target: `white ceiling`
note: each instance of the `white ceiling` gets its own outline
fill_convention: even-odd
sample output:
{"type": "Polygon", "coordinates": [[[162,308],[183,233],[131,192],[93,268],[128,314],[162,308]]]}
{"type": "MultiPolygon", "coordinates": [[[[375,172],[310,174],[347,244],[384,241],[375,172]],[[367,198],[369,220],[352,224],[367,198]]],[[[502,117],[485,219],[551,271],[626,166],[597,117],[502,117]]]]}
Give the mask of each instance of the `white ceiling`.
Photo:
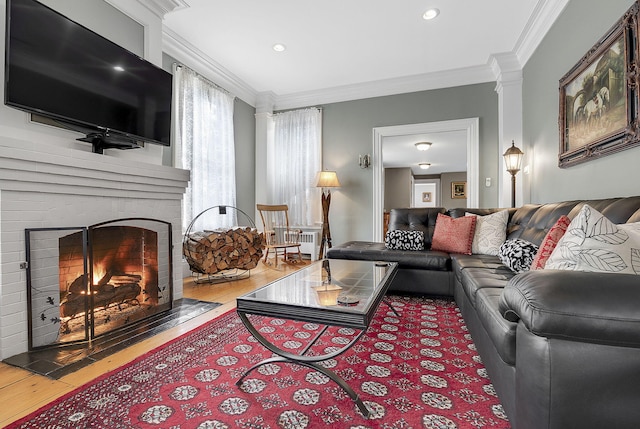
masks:
{"type": "Polygon", "coordinates": [[[440,174],[446,172],[462,172],[467,171],[467,130],[457,130],[437,133],[395,136],[383,138],[382,160],[384,168],[395,168],[410,167],[414,176],[421,175],[440,174]],[[420,151],[416,149],[415,142],[427,141],[433,143],[428,151],[420,151]],[[418,165],[421,161],[431,163],[429,170],[421,170],[418,165]]]}
{"type": "Polygon", "coordinates": [[[163,17],[165,37],[194,48],[202,56],[224,72],[228,78],[242,83],[257,93],[272,92],[278,97],[315,91],[324,91],[366,84],[386,83],[408,78],[427,79],[432,75],[464,70],[485,70],[492,55],[517,52],[554,7],[558,0],[400,0],[270,0],[164,0],[176,2],[177,8],[163,17]],[[429,21],[422,19],[423,12],[433,6],[442,12],[436,19],[429,21]],[[271,48],[276,43],[286,44],[286,51],[278,53],[271,48]]]}
{"type": "MultiPolygon", "coordinates": [[[[509,57],[509,66],[518,69],[524,64],[568,0],[323,0],[319,1],[303,0],[139,0],[143,2],[169,2],[173,5],[163,17],[164,50],[179,60],[196,57],[201,73],[209,71],[217,75],[217,82],[252,105],[259,105],[261,95],[269,94],[276,110],[428,89],[446,81],[445,86],[492,81],[496,80],[495,58],[509,57]],[[440,16],[428,22],[422,18],[423,12],[432,7],[440,9],[440,16]],[[277,53],[271,48],[276,42],[287,46],[284,52],[277,53]]],[[[395,149],[383,152],[384,166],[415,165],[419,156],[434,164],[428,173],[466,170],[465,137],[442,133],[438,136],[411,136],[408,140],[386,141],[395,149]],[[420,139],[429,139],[435,143],[430,151],[418,154],[412,144],[420,139]],[[406,152],[399,149],[401,145],[410,148],[406,152]],[[456,152],[443,152],[445,148],[456,152]]]]}

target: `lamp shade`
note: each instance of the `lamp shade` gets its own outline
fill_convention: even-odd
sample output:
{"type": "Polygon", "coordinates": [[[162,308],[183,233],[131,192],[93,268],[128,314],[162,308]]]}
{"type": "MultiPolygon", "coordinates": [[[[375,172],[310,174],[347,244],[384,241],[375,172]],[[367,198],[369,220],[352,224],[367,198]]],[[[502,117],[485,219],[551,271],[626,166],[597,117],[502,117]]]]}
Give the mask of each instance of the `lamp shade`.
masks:
{"type": "Polygon", "coordinates": [[[336,187],[340,187],[341,185],[338,179],[337,175],[335,171],[321,171],[317,173],[316,180],[316,187],[327,188],[336,187]]]}
{"type": "Polygon", "coordinates": [[[512,175],[520,171],[522,160],[524,154],[519,148],[515,147],[514,141],[512,141],[512,146],[506,150],[503,155],[505,163],[506,168],[512,175]]]}

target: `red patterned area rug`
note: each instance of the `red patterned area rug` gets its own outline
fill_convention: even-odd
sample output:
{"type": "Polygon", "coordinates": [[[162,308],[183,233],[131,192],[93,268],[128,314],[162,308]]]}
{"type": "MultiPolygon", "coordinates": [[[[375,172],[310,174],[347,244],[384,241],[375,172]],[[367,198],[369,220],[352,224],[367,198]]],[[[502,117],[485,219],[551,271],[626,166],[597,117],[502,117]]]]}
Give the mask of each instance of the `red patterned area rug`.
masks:
{"type": "MultiPolygon", "coordinates": [[[[367,333],[346,353],[323,364],[344,379],[360,396],[371,413],[369,418],[364,417],[355,404],[339,386],[324,375],[307,367],[285,363],[263,365],[250,373],[240,388],[235,384],[248,368],[272,355],[251,336],[233,310],[201,327],[72,392],[13,424],[9,428],[170,428],[174,429],[271,428],[341,428],[360,429],[371,428],[506,429],[510,426],[457,308],[451,300],[392,296],[388,299],[399,312],[399,318],[385,304],[381,305],[367,333]]],[[[301,350],[322,327],[315,324],[263,318],[258,321],[261,333],[286,349],[301,350]]],[[[310,350],[324,353],[344,344],[358,332],[344,328],[330,328],[310,350]]]]}

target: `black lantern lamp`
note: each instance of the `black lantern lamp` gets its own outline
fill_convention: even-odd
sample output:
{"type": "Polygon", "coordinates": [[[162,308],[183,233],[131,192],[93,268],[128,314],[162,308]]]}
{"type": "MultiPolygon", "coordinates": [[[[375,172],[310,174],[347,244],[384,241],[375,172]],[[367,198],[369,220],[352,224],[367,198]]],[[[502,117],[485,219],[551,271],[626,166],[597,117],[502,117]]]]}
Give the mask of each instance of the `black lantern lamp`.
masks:
{"type": "Polygon", "coordinates": [[[503,155],[507,171],[511,174],[512,190],[512,207],[515,207],[516,202],[516,180],[515,175],[520,171],[521,167],[522,159],[524,154],[517,146],[516,148],[513,139],[512,142],[512,146],[506,150],[503,155]]]}

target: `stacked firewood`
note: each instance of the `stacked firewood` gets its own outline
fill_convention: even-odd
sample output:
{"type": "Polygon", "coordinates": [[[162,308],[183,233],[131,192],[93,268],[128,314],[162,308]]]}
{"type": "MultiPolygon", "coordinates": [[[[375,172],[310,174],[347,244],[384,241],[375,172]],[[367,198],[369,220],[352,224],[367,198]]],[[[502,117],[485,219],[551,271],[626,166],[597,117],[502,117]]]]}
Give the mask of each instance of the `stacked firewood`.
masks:
{"type": "Polygon", "coordinates": [[[214,274],[220,271],[231,269],[249,270],[255,268],[263,255],[264,241],[263,235],[254,228],[246,227],[238,227],[230,229],[209,231],[201,231],[190,233],[183,242],[183,253],[193,272],[204,274],[214,274]]]}

